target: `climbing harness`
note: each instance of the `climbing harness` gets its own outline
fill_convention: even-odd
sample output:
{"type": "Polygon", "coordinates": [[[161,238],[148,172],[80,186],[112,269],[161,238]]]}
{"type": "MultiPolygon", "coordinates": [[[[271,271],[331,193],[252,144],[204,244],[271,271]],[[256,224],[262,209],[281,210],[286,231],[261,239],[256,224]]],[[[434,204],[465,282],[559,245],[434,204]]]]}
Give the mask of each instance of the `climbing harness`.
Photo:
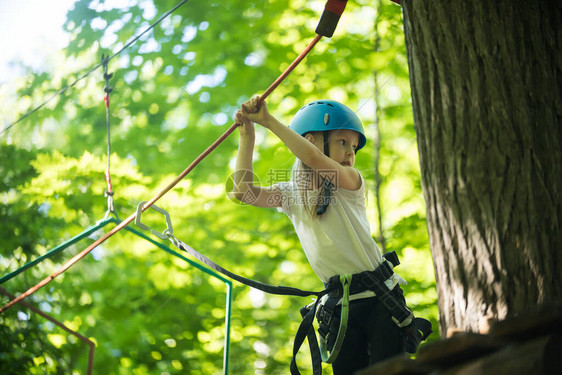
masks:
{"type": "MultiPolygon", "coordinates": [[[[295,338],[293,352],[295,356],[307,336],[311,354],[320,351],[323,360],[328,363],[333,363],[343,341],[345,332],[342,325],[347,325],[349,302],[349,296],[369,290],[375,292],[379,301],[391,315],[393,321],[403,330],[405,351],[412,354],[417,351],[418,345],[432,333],[431,323],[426,319],[414,317],[413,313],[405,304],[394,297],[392,292],[385,283],[394,273],[393,268],[400,263],[395,252],[390,252],[383,255],[384,261],[374,270],[352,275],[341,275],[333,276],[326,285],[327,295],[321,303],[316,302],[301,309],[303,320],[295,338]],[[315,332],[310,333],[303,325],[308,326],[308,330],[312,330],[312,321],[315,314],[319,324],[320,347],[317,342],[315,332]],[[342,303],[340,317],[335,314],[337,303],[342,303]],[[332,353],[327,358],[327,351],[332,347],[332,353]]],[[[298,370],[293,358],[291,369],[291,374],[299,374],[298,370]]],[[[315,359],[313,355],[313,374],[322,374],[318,372],[319,364],[314,364],[315,359]]]]}
{"type": "MultiPolygon", "coordinates": [[[[398,257],[395,252],[390,252],[383,255],[384,260],[379,267],[372,271],[366,271],[353,275],[349,286],[344,285],[341,277],[335,276],[328,281],[326,288],[331,290],[328,294],[328,298],[319,308],[317,316],[320,325],[319,330],[320,335],[325,339],[330,347],[330,337],[332,341],[337,324],[333,323],[335,307],[340,301],[345,302],[345,288],[349,287],[349,294],[357,294],[366,291],[373,291],[380,302],[390,314],[395,324],[399,327],[405,329],[405,351],[411,354],[416,352],[420,342],[426,339],[432,332],[431,323],[425,319],[415,317],[411,310],[401,301],[394,296],[393,291],[389,289],[385,282],[394,274],[393,268],[400,264],[398,257]]],[[[342,305],[342,322],[344,310],[342,305]]]]}
{"type": "Polygon", "coordinates": [[[384,261],[374,270],[351,275],[351,274],[333,276],[325,286],[324,290],[318,292],[283,286],[274,286],[240,276],[229,271],[214,262],[174,236],[170,215],[160,207],[154,205],[150,207],[165,216],[166,224],[166,229],[160,233],[143,224],[141,218],[145,202],[140,202],[137,207],[135,224],[162,239],[168,239],[179,249],[188,253],[214,270],[246,285],[270,294],[299,296],[304,297],[313,295],[317,297],[316,301],[310,305],[304,307],[300,312],[303,319],[297,331],[293,345],[293,356],[290,366],[291,374],[300,375],[296,362],[296,356],[305,339],[308,339],[313,367],[313,375],[320,375],[322,371],[320,362],[333,363],[338,355],[344,340],[347,327],[349,312],[350,295],[369,290],[374,292],[379,300],[391,315],[394,322],[403,329],[405,341],[405,348],[408,353],[415,353],[420,343],[425,340],[432,332],[431,323],[426,319],[414,317],[413,313],[403,302],[396,299],[391,291],[385,283],[394,273],[393,268],[400,263],[395,252],[390,252],[383,255],[384,261]],[[315,315],[319,323],[320,345],[319,345],[314,331],[313,322],[315,315]],[[335,308],[341,302],[341,314],[339,318],[335,314],[335,308]]]}

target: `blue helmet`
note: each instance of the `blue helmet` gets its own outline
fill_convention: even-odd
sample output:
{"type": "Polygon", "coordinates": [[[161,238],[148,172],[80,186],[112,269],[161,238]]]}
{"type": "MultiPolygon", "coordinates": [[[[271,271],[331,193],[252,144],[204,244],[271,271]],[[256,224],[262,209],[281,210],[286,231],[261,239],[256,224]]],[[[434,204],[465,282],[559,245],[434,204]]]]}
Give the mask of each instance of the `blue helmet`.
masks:
{"type": "Polygon", "coordinates": [[[356,151],[364,147],[366,143],[366,139],[361,121],[355,113],[348,107],[334,100],[318,100],[310,103],[301,108],[296,114],[290,123],[289,127],[302,136],[309,132],[318,131],[326,131],[342,129],[353,130],[359,133],[359,142],[356,151]]]}

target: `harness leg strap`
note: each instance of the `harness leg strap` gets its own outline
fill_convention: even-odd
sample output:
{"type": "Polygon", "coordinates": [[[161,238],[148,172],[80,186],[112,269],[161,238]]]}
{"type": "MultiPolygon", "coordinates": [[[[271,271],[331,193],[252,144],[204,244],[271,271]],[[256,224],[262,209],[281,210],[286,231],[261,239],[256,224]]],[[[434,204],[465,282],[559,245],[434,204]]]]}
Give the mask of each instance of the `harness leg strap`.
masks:
{"type": "MultiPolygon", "coordinates": [[[[313,369],[313,374],[321,374],[322,372],[321,364],[322,360],[318,343],[314,329],[313,330],[313,326],[308,332],[307,339],[309,343],[309,347],[313,369]]],[[[311,308],[306,306],[300,309],[301,316],[304,320],[304,318],[311,308]]]]}
{"type": "MultiPolygon", "coordinates": [[[[290,366],[291,375],[300,375],[296,362],[296,357],[298,352],[304,341],[305,337],[309,337],[309,345],[311,345],[311,354],[313,362],[313,375],[321,375],[322,370],[321,367],[321,362],[318,349],[315,351],[312,350],[312,345],[310,339],[312,334],[314,337],[313,341],[317,349],[318,347],[313,327],[313,321],[319,300],[318,298],[311,309],[306,312],[295,336],[293,347],[293,355],[290,366]]],[[[301,309],[301,316],[303,313],[301,309]]]]}

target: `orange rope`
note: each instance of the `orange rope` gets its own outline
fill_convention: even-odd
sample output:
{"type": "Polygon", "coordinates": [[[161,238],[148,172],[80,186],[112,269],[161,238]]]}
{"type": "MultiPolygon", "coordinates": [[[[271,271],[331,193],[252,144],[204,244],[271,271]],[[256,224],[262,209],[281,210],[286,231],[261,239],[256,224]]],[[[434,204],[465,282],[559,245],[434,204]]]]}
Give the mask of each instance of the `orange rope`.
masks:
{"type": "MultiPolygon", "coordinates": [[[[73,335],[88,345],[89,347],[88,369],[87,374],[91,375],[93,370],[93,364],[95,349],[95,343],[86,337],[73,330],[69,328],[61,322],[55,319],[32,305],[25,302],[21,302],[22,305],[55,324],[64,330],[73,335]]],[[[10,293],[2,287],[0,287],[0,293],[11,298],[15,298],[15,296],[10,293]]]]}
{"type": "MultiPolygon", "coordinates": [[[[52,274],[5,305],[0,310],[0,314],[46,285],[85,256],[95,248],[117,232],[122,229],[136,218],[136,212],[135,212],[107,233],[71,259],[52,274]]],[[[157,194],[153,198],[143,205],[142,213],[170,190],[186,176],[208,155],[234,131],[239,125],[234,123],[212,144],[201,154],[177,177],[168,185],[157,194]]],[[[271,85],[260,98],[260,103],[264,101],[294,69],[306,56],[321,39],[322,35],[316,35],[315,37],[305,49],[293,62],[271,85]]]]}

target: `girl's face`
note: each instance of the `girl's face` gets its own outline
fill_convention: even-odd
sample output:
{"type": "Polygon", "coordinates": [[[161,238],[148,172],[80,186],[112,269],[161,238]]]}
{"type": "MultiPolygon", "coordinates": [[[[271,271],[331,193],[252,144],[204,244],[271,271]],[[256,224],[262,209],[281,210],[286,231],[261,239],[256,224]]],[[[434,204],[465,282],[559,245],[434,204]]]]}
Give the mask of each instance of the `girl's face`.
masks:
{"type": "Polygon", "coordinates": [[[353,167],[355,162],[355,153],[359,143],[359,135],[355,130],[341,129],[330,131],[329,136],[329,157],[344,166],[353,167]]]}

